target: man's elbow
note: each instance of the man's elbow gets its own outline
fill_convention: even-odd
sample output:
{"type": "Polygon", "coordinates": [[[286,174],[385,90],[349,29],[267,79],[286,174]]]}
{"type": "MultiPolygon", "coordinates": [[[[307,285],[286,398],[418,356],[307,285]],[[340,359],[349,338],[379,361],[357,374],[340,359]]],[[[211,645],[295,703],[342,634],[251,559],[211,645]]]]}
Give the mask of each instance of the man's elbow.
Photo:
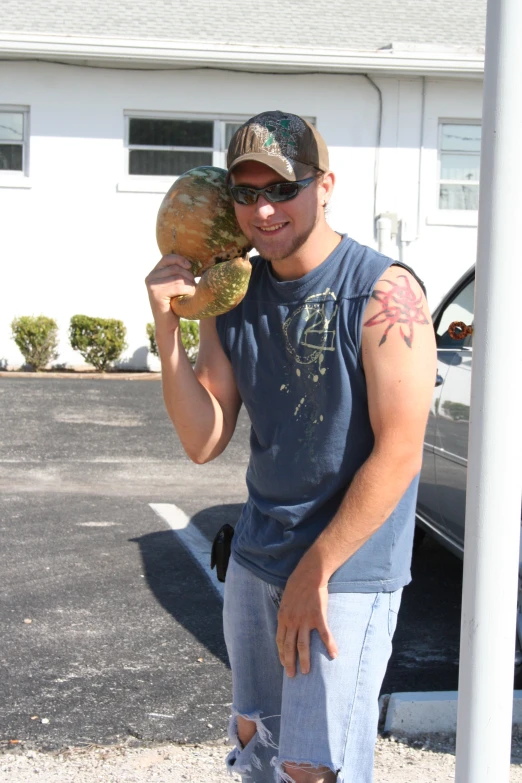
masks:
{"type": "Polygon", "coordinates": [[[199,465],[203,465],[215,459],[223,452],[225,445],[217,444],[213,449],[206,448],[196,449],[184,447],[186,454],[193,463],[199,465]]]}
{"type": "Polygon", "coordinates": [[[225,449],[233,436],[235,428],[235,420],[230,424],[224,419],[220,426],[214,426],[211,430],[203,429],[195,433],[191,433],[191,437],[180,436],[184,450],[191,461],[196,464],[202,465],[213,460],[221,454],[225,449]]]}
{"type": "Polygon", "coordinates": [[[188,457],[193,463],[197,465],[201,465],[205,464],[210,461],[209,457],[199,453],[195,454],[190,453],[186,452],[188,457]]]}

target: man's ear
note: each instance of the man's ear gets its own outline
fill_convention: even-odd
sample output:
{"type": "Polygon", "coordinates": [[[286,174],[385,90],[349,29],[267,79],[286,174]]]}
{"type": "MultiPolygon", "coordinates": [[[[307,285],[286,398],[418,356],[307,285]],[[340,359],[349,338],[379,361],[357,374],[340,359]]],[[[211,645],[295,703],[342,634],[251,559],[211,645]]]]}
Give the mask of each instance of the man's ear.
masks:
{"type": "Polygon", "coordinates": [[[326,207],[332,196],[335,183],[335,176],[333,172],[329,171],[322,175],[319,185],[319,192],[320,202],[323,207],[326,207]]]}

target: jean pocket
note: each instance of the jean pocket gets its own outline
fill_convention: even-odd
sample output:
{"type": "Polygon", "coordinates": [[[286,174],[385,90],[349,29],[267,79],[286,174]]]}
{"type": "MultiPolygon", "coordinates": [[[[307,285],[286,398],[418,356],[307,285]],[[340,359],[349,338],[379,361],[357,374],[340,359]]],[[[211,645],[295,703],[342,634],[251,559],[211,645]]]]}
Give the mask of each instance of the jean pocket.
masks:
{"type": "Polygon", "coordinates": [[[397,624],[398,616],[402,595],[402,588],[388,594],[389,598],[388,627],[390,638],[392,638],[395,632],[397,624]]]}

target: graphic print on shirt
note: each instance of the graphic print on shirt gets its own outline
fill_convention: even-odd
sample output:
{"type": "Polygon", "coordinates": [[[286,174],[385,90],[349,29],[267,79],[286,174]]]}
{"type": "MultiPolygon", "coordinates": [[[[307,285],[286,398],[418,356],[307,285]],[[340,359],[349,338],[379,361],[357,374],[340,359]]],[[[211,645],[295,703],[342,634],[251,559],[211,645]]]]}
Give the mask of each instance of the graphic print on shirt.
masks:
{"type": "Polygon", "coordinates": [[[325,412],[321,408],[321,400],[325,399],[321,391],[322,382],[327,372],[325,361],[328,352],[335,352],[335,319],[338,309],[335,293],[328,287],[324,292],[310,295],[305,302],[290,313],[283,324],[283,332],[287,351],[294,358],[294,364],[290,365],[289,378],[280,387],[280,392],[295,393],[298,400],[293,415],[299,418],[303,416],[306,420],[306,443],[310,443],[310,438],[316,433],[312,432],[324,419],[325,412]]]}

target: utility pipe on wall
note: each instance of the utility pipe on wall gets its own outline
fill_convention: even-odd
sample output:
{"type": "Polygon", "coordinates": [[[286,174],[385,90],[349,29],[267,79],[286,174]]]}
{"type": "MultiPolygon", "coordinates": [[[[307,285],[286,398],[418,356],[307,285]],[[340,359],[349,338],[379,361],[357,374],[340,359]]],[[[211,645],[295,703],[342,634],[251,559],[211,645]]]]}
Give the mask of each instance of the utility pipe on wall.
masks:
{"type": "Polygon", "coordinates": [[[522,195],[522,46],[522,2],[518,0],[488,0],[487,21],[477,265],[467,495],[457,741],[456,783],[509,783],[513,689],[513,674],[522,480],[522,406],[520,402],[522,355],[519,338],[522,283],[522,253],[519,234],[519,212],[522,195]]]}
{"type": "Polygon", "coordinates": [[[379,252],[387,255],[391,255],[392,239],[392,220],[386,217],[379,216],[376,222],[377,224],[377,232],[378,248],[379,252]]]}

